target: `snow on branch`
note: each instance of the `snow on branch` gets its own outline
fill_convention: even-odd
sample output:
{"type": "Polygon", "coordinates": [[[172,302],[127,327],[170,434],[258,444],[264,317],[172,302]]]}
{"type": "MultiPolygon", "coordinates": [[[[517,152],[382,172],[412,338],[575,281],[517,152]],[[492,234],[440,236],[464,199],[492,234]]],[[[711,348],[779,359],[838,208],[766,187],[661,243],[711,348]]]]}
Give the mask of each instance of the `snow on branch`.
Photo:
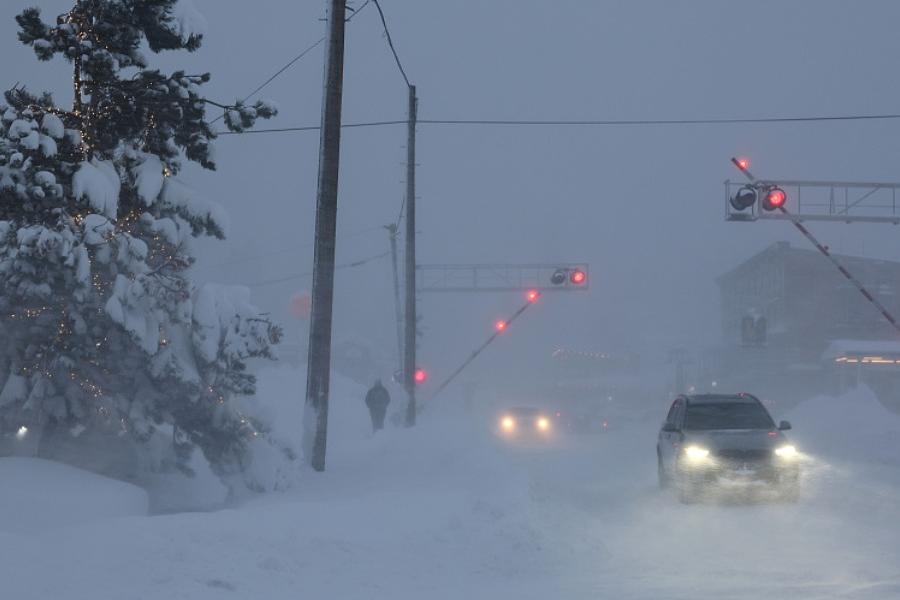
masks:
{"type": "Polygon", "coordinates": [[[73,177],[73,193],[77,199],[86,199],[91,208],[110,219],[115,219],[117,215],[121,182],[115,166],[112,162],[94,159],[88,162],[83,162],[73,177]]]}

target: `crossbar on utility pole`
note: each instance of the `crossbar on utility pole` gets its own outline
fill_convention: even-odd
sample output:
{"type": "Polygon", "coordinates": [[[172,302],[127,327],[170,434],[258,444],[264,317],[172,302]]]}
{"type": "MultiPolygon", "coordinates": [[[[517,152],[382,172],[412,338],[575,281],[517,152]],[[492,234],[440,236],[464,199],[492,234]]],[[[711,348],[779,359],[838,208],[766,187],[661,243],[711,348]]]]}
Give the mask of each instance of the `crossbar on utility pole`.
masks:
{"type": "Polygon", "coordinates": [[[403,370],[403,378],[408,398],[406,421],[408,428],[416,424],[416,404],[414,375],[416,368],[417,317],[416,302],[416,178],[416,139],[417,99],[415,86],[409,85],[407,157],[405,246],[405,324],[403,370]]]}
{"type": "Polygon", "coordinates": [[[303,441],[303,447],[312,468],[317,471],[324,471],[326,450],[329,398],[336,231],[344,55],[345,0],[329,0],[327,46],[324,70],[324,89],[318,179],[313,277],[303,441]]]}

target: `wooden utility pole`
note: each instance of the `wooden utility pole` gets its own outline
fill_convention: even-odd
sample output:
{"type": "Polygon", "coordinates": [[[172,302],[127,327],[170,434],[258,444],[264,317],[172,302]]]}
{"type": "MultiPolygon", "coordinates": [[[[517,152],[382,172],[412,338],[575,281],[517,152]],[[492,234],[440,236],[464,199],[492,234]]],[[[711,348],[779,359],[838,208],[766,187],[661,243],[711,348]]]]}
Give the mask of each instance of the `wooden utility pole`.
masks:
{"type": "Polygon", "coordinates": [[[315,471],[325,471],[325,462],[329,397],[331,340],[335,260],[336,224],[340,145],[344,54],[345,0],[328,0],[327,43],[324,73],[324,88],[317,197],[313,278],[308,360],[306,400],[304,420],[303,445],[306,456],[315,471]]]}
{"type": "Polygon", "coordinates": [[[405,328],[403,369],[404,381],[408,396],[408,403],[406,415],[406,425],[410,427],[416,424],[416,405],[415,388],[417,320],[416,301],[416,196],[415,178],[416,174],[416,139],[417,99],[415,86],[409,85],[406,196],[405,264],[405,328]]]}

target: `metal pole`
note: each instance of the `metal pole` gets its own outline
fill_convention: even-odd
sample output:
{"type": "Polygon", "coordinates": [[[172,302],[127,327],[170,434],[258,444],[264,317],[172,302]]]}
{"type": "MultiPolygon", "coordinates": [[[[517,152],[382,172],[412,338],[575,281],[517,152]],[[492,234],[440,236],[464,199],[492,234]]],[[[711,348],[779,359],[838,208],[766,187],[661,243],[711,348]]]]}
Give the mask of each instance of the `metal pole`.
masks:
{"type": "Polygon", "coordinates": [[[403,371],[408,400],[405,424],[409,427],[414,426],[416,421],[416,406],[414,374],[416,367],[416,346],[417,322],[416,299],[416,191],[415,187],[417,99],[415,86],[409,85],[407,157],[405,257],[405,326],[403,371]]]}
{"type": "Polygon", "coordinates": [[[306,396],[303,438],[303,447],[312,468],[317,471],[324,471],[325,463],[330,376],[330,362],[334,281],[337,203],[339,165],[344,53],[345,0],[329,0],[327,46],[324,73],[324,86],[315,232],[315,243],[306,396]]]}
{"type": "Polygon", "coordinates": [[[399,280],[397,244],[398,226],[394,224],[385,226],[389,233],[390,246],[392,261],[393,280],[395,304],[395,314],[399,369],[400,373],[404,373],[403,332],[403,319],[399,280]]]}

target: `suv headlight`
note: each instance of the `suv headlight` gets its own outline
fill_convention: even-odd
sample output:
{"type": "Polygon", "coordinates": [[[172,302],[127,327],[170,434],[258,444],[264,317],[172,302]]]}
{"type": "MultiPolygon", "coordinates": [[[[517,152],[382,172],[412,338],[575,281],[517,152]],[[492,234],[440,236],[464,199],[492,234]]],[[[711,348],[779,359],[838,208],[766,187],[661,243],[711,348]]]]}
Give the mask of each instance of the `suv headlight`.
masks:
{"type": "Polygon", "coordinates": [[[687,459],[688,459],[692,462],[701,462],[708,458],[710,452],[708,449],[698,446],[692,445],[684,448],[684,453],[687,459]]]}
{"type": "Polygon", "coordinates": [[[775,449],[775,454],[779,457],[783,459],[795,459],[799,454],[795,446],[791,445],[785,445],[775,449]]]}

